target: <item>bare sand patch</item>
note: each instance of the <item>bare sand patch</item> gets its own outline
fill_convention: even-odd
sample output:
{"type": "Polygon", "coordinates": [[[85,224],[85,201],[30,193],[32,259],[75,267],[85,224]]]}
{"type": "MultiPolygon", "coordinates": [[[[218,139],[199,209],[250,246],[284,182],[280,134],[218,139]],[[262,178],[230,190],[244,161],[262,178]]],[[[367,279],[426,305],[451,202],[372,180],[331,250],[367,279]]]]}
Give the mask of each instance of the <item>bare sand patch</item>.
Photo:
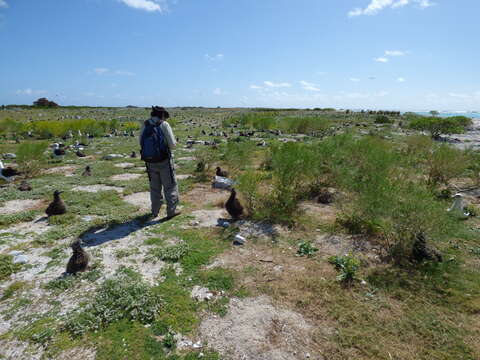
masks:
{"type": "Polygon", "coordinates": [[[3,206],[0,209],[0,214],[12,214],[24,211],[32,210],[37,209],[43,205],[43,200],[38,200],[26,199],[24,200],[13,200],[5,202],[3,206]]]}
{"type": "Polygon", "coordinates": [[[226,316],[222,317],[213,315],[203,320],[200,326],[200,337],[227,359],[284,360],[312,358],[317,359],[323,359],[323,357],[313,353],[313,348],[311,340],[314,327],[305,320],[301,314],[274,306],[270,298],[263,296],[255,298],[239,299],[232,299],[226,316]]]}
{"type": "Polygon", "coordinates": [[[123,200],[133,205],[137,206],[142,210],[149,210],[151,206],[150,196],[150,192],[138,192],[140,193],[135,193],[124,197],[123,200]]]}
{"type": "Polygon", "coordinates": [[[62,174],[66,176],[73,176],[74,172],[79,168],[79,166],[69,165],[65,166],[63,166],[51,168],[44,171],[44,174],[62,174]]]}
{"type": "Polygon", "coordinates": [[[100,184],[95,184],[97,185],[77,186],[73,188],[72,187],[72,191],[80,191],[94,193],[102,191],[115,191],[120,193],[123,192],[123,188],[119,187],[111,186],[100,184]]]}
{"type": "Polygon", "coordinates": [[[96,350],[91,348],[81,347],[76,347],[64,351],[58,355],[57,360],[68,360],[80,358],[83,360],[94,360],[96,357],[96,350]]]}
{"type": "Polygon", "coordinates": [[[213,227],[218,225],[218,219],[224,219],[229,216],[226,211],[222,209],[217,209],[215,210],[197,210],[192,212],[191,215],[195,217],[195,219],[192,223],[192,225],[200,227],[213,227]]]}
{"type": "Polygon", "coordinates": [[[131,168],[135,167],[135,164],[134,163],[126,162],[121,162],[123,163],[118,163],[114,164],[115,167],[124,168],[131,168]]]}
{"type": "Polygon", "coordinates": [[[185,180],[194,176],[190,174],[182,174],[180,175],[176,175],[176,179],[179,180],[185,180]]]}
{"type": "Polygon", "coordinates": [[[123,173],[125,174],[120,174],[110,177],[111,180],[116,181],[125,181],[137,179],[141,177],[142,175],[143,174],[123,173]]]}
{"type": "Polygon", "coordinates": [[[190,191],[182,195],[182,200],[186,201],[192,204],[195,209],[200,209],[206,206],[211,205],[217,205],[227,201],[227,200],[230,195],[227,191],[219,189],[213,189],[210,185],[204,184],[199,184],[194,188],[190,191]]]}

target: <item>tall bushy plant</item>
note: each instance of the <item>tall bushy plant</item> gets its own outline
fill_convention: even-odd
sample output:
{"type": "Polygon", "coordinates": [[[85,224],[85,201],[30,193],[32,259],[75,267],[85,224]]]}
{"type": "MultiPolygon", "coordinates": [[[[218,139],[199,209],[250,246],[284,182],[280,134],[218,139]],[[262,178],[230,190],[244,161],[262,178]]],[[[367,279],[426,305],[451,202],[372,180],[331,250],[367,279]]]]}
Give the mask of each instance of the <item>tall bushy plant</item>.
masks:
{"type": "Polygon", "coordinates": [[[39,174],[39,173],[44,166],[45,160],[44,153],[48,145],[46,142],[30,142],[28,143],[23,143],[18,147],[16,160],[19,166],[21,172],[25,178],[31,178],[39,174]]]}

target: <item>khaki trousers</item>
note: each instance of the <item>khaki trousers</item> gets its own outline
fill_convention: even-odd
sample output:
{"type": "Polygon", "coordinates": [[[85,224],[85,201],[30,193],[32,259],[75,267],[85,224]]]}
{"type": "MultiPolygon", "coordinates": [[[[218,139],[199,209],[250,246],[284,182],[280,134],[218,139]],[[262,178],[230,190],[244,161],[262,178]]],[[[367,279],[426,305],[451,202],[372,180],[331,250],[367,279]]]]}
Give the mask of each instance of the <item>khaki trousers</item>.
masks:
{"type": "Polygon", "coordinates": [[[158,163],[146,163],[150,186],[151,210],[153,215],[157,216],[164,201],[164,196],[167,204],[167,217],[174,214],[179,200],[178,197],[178,188],[173,165],[173,159],[168,159],[158,163]],[[162,187],[163,189],[163,195],[162,192],[162,187]]]}

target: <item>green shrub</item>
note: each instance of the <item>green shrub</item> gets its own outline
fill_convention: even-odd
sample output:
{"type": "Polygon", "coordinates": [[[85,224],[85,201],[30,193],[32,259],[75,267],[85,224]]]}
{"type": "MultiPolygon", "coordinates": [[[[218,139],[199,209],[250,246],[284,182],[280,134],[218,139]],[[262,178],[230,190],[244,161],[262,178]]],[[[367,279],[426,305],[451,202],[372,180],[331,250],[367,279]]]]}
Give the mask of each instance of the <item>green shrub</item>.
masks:
{"type": "Polygon", "coordinates": [[[469,118],[463,117],[450,117],[446,118],[430,117],[416,117],[409,122],[409,127],[416,130],[425,131],[429,132],[432,138],[437,138],[443,134],[448,134],[463,133],[468,125],[469,127],[472,123],[469,118]]]}
{"type": "Polygon", "coordinates": [[[159,259],[163,261],[173,262],[177,262],[184,256],[188,253],[189,247],[187,243],[181,241],[181,243],[174,245],[163,247],[153,248],[150,252],[154,257],[159,259]]]}
{"type": "Polygon", "coordinates": [[[25,178],[32,178],[39,174],[44,167],[45,163],[45,158],[44,153],[47,148],[48,144],[44,142],[31,142],[27,143],[22,143],[18,148],[16,153],[17,157],[16,161],[17,161],[20,170],[25,178]]]}
{"type": "Polygon", "coordinates": [[[425,156],[427,169],[428,169],[428,184],[437,184],[441,183],[448,185],[449,181],[463,174],[469,165],[467,157],[463,151],[451,147],[445,144],[441,144],[441,145],[433,147],[433,151],[431,151],[425,156]]]}
{"type": "Polygon", "coordinates": [[[375,118],[375,123],[378,124],[390,124],[394,122],[394,121],[387,116],[385,115],[377,115],[375,118]]]}
{"type": "Polygon", "coordinates": [[[21,265],[19,264],[14,264],[13,261],[13,257],[9,255],[0,254],[0,280],[3,280],[7,278],[12,274],[17,272],[21,270],[21,265]]]}
{"type": "Polygon", "coordinates": [[[311,241],[304,241],[298,244],[297,256],[305,256],[310,257],[314,256],[317,251],[319,250],[318,248],[314,247],[311,241]]]}
{"type": "Polygon", "coordinates": [[[329,258],[329,262],[335,266],[336,270],[340,273],[337,277],[337,281],[345,283],[349,283],[353,282],[356,278],[356,274],[360,266],[360,261],[351,254],[343,256],[333,256],[329,258]]]}
{"type": "Polygon", "coordinates": [[[122,268],[116,273],[114,278],[106,280],[97,291],[92,299],[75,311],[68,314],[63,328],[75,337],[83,334],[88,331],[98,330],[114,322],[124,319],[137,321],[143,324],[149,324],[153,322],[161,307],[161,299],[143,279],[140,275],[128,269],[122,268]]]}

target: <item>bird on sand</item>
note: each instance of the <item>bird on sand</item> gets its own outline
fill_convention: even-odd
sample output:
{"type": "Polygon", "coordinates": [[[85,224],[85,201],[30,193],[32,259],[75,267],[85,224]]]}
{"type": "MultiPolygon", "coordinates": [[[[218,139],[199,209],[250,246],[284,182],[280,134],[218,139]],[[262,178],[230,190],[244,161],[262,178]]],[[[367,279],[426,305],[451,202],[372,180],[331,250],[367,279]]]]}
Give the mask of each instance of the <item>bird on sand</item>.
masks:
{"type": "Polygon", "coordinates": [[[61,148],[60,144],[56,143],[54,143],[53,146],[53,156],[56,157],[61,157],[65,155],[65,150],[61,148]]]}
{"type": "Polygon", "coordinates": [[[91,169],[89,165],[88,164],[82,174],[82,176],[89,176],[93,175],[91,173],[91,169]]]}
{"type": "Polygon", "coordinates": [[[73,253],[69,260],[65,271],[69,274],[75,274],[79,272],[83,272],[87,270],[89,261],[89,257],[88,255],[81,246],[80,240],[77,240],[71,244],[71,246],[73,253]]]}
{"type": "Polygon", "coordinates": [[[61,191],[55,190],[54,194],[54,200],[50,203],[45,212],[46,212],[47,216],[61,215],[66,213],[67,209],[65,204],[61,198],[60,197],[61,191]]]}
{"type": "Polygon", "coordinates": [[[224,170],[223,170],[219,167],[217,167],[216,170],[216,175],[218,176],[227,178],[228,176],[228,172],[224,170]]]}
{"type": "Polygon", "coordinates": [[[32,189],[31,185],[25,180],[23,180],[18,188],[19,191],[31,191],[32,189]]]}
{"type": "Polygon", "coordinates": [[[239,201],[236,197],[236,193],[235,189],[232,188],[230,196],[225,205],[225,207],[230,216],[234,219],[238,219],[243,213],[243,208],[239,201]]]}
{"type": "Polygon", "coordinates": [[[20,174],[17,170],[10,167],[5,168],[3,163],[0,159],[0,179],[2,179],[6,181],[6,182],[10,182],[14,179],[11,178],[14,176],[20,175],[20,174]]]}

